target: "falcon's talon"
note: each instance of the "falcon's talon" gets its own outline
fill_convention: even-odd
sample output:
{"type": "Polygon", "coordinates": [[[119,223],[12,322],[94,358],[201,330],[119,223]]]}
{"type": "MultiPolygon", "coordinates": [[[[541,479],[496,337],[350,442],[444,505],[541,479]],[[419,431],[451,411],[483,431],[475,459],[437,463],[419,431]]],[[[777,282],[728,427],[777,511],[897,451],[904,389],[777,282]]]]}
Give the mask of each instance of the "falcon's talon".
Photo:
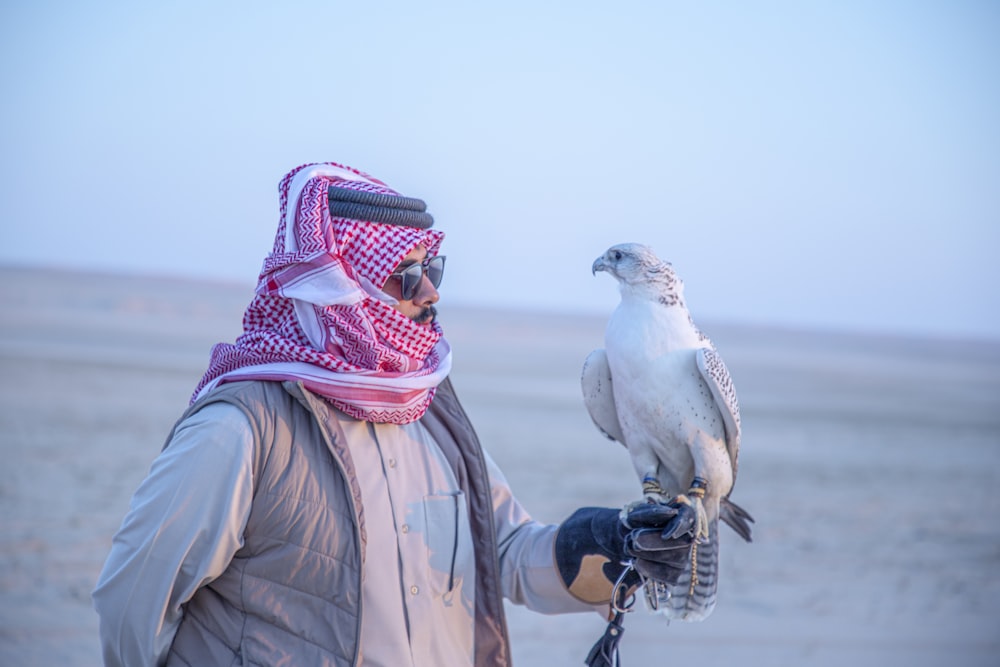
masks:
{"type": "Polygon", "coordinates": [[[625,526],[630,529],[633,528],[628,519],[630,513],[638,507],[648,504],[646,500],[638,500],[626,504],[619,513],[619,517],[625,526]]]}
{"type": "Polygon", "coordinates": [[[686,506],[691,506],[692,504],[690,499],[686,495],[682,494],[678,494],[678,495],[671,499],[670,502],[672,504],[676,504],[686,506]]]}

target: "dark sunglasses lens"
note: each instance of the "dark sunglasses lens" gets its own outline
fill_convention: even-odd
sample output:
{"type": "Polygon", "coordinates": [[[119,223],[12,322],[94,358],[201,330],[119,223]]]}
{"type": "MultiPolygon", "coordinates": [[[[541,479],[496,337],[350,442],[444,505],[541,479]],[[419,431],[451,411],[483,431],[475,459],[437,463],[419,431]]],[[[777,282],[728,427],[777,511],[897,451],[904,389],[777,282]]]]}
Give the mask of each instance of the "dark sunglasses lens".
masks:
{"type": "Polygon", "coordinates": [[[440,286],[442,280],[445,261],[445,256],[435,256],[428,261],[426,271],[428,278],[432,285],[436,288],[440,286]]]}
{"type": "Polygon", "coordinates": [[[410,266],[401,272],[401,295],[404,300],[410,300],[415,296],[422,278],[423,272],[423,267],[418,263],[410,266]]]}

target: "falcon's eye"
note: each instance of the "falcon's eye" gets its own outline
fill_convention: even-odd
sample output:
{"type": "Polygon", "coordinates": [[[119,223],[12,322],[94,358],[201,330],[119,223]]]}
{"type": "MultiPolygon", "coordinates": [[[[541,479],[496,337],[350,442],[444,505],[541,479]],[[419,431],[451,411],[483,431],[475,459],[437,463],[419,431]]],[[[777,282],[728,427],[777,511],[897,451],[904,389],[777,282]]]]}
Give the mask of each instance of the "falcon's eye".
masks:
{"type": "Polygon", "coordinates": [[[615,250],[613,254],[615,261],[620,261],[622,257],[622,253],[620,251],[616,250],[615,250]]]}

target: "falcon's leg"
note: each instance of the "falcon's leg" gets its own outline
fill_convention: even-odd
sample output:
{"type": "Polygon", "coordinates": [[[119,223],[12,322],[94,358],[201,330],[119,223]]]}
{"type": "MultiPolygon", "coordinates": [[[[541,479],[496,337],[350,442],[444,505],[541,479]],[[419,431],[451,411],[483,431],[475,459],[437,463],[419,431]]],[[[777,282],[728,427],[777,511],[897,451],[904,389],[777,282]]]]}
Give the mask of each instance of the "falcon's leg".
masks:
{"type": "Polygon", "coordinates": [[[642,487],[644,495],[650,501],[663,503],[666,499],[666,490],[661,486],[659,481],[655,474],[648,473],[643,475],[642,480],[642,487]]]}
{"type": "Polygon", "coordinates": [[[707,543],[709,536],[709,528],[707,515],[703,500],[707,487],[707,482],[699,477],[695,477],[686,495],[678,496],[678,499],[683,498],[692,506],[695,512],[695,524],[693,532],[693,540],[690,557],[691,567],[691,580],[689,590],[689,597],[694,597],[694,590],[698,583],[698,550],[699,544],[707,543]]]}
{"type": "Polygon", "coordinates": [[[636,438],[636,444],[629,444],[629,451],[634,469],[638,477],[642,482],[643,494],[648,502],[664,504],[669,499],[667,492],[663,487],[660,480],[661,472],[660,461],[652,446],[645,446],[641,438],[636,438]]]}
{"type": "Polygon", "coordinates": [[[708,519],[703,500],[707,487],[707,481],[696,476],[686,494],[679,495],[671,501],[691,509],[692,518],[690,530],[696,544],[708,540],[708,519]]]}

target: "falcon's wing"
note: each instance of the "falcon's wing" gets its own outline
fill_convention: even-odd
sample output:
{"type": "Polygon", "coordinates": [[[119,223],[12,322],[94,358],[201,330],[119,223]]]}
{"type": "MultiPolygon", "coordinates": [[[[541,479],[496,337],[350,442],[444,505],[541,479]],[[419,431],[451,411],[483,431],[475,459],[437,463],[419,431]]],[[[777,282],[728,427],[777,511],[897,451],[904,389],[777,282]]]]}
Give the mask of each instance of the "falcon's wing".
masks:
{"type": "MultiPolygon", "coordinates": [[[[726,433],[726,443],[732,467],[734,484],[738,466],[738,456],[741,434],[740,411],[735,389],[727,368],[720,355],[713,348],[699,349],[696,357],[699,370],[710,390],[722,416],[726,433]]],[[[754,522],[753,517],[745,510],[731,501],[728,496],[721,499],[720,518],[731,527],[747,542],[752,541],[750,523],[754,522]]]]}
{"type": "Polygon", "coordinates": [[[709,387],[722,416],[726,433],[726,443],[733,470],[733,477],[735,481],[738,464],[738,455],[741,433],[739,404],[733,382],[726,366],[720,355],[712,348],[705,348],[697,350],[697,364],[702,377],[709,387]]]}
{"type": "Polygon", "coordinates": [[[613,391],[611,374],[605,349],[596,349],[588,355],[583,366],[581,381],[584,403],[595,425],[609,439],[617,441],[627,447],[618,418],[613,391]]]}
{"type": "MultiPolygon", "coordinates": [[[[733,482],[736,483],[736,471],[740,450],[740,404],[736,397],[736,390],[725,363],[714,348],[698,350],[698,369],[712,393],[726,428],[726,448],[729,452],[729,460],[733,467],[733,482]]],[[[748,542],[752,541],[750,524],[754,522],[750,513],[729,499],[728,494],[721,502],[718,516],[730,526],[741,537],[748,542]]]]}

